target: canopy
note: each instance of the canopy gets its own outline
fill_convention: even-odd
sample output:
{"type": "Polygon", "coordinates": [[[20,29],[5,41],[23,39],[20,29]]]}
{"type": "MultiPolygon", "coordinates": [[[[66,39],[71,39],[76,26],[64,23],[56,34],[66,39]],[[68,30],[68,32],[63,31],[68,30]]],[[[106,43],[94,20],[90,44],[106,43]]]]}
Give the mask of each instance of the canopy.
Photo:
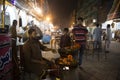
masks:
{"type": "Polygon", "coordinates": [[[107,18],[108,20],[120,18],[120,0],[114,0],[113,6],[112,7],[109,13],[107,18]]]}

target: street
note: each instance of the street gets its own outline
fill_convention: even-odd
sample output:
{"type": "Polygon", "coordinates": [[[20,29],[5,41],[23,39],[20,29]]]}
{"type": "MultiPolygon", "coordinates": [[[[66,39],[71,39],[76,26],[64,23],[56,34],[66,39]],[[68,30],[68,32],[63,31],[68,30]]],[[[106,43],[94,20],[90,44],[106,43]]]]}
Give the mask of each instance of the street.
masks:
{"type": "MultiPolygon", "coordinates": [[[[93,58],[92,54],[87,54],[87,58],[85,55],[83,61],[83,66],[82,64],[83,69],[79,69],[78,67],[73,69],[67,70],[63,70],[61,74],[61,79],[59,80],[120,80],[120,66],[119,62],[120,58],[120,53],[119,48],[120,50],[120,43],[118,42],[114,42],[114,40],[111,44],[110,49],[110,53],[107,53],[107,58],[105,58],[105,54],[104,51],[103,51],[98,54],[100,54],[100,58],[98,61],[98,57],[96,52],[94,55],[94,56],[93,58]]],[[[44,79],[47,80],[51,80],[49,77],[48,79],[44,79]]],[[[32,76],[33,79],[36,77],[32,76]]],[[[47,46],[49,46],[48,43],[47,46]]],[[[28,76],[27,77],[29,80],[28,76]]],[[[50,58],[50,55],[49,56],[50,58]]]]}

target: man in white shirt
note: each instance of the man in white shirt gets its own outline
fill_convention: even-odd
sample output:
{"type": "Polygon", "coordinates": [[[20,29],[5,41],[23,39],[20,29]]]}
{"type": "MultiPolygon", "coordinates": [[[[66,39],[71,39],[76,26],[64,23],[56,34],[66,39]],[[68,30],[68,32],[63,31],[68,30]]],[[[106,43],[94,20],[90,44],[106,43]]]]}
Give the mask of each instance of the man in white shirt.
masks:
{"type": "Polygon", "coordinates": [[[102,30],[99,25],[98,23],[96,26],[96,27],[93,32],[94,44],[94,49],[101,48],[101,42],[102,30]]]}
{"type": "Polygon", "coordinates": [[[110,24],[107,25],[106,34],[105,45],[105,49],[106,51],[104,52],[109,53],[109,49],[112,37],[112,33],[110,28],[110,24]]]}

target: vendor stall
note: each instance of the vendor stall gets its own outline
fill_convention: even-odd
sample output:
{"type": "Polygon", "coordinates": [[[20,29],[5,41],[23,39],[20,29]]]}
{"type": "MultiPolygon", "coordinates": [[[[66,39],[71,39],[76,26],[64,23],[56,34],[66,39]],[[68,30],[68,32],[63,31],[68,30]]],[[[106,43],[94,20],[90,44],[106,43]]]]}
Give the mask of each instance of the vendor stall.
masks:
{"type": "Polygon", "coordinates": [[[62,57],[56,60],[56,64],[57,64],[63,67],[66,66],[70,67],[68,68],[73,68],[77,66],[78,62],[76,56],[78,57],[78,55],[77,54],[80,47],[80,45],[79,44],[75,44],[71,46],[63,49],[60,49],[58,50],[61,56],[62,57]]]}

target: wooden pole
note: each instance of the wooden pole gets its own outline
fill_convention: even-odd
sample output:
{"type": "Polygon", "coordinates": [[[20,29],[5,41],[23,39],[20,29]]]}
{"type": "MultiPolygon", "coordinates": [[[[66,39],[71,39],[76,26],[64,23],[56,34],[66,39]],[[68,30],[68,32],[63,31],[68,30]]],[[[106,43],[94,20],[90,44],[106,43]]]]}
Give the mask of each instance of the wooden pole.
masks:
{"type": "Polygon", "coordinates": [[[2,18],[2,28],[4,28],[5,22],[5,0],[3,0],[3,5],[2,18]]]}

